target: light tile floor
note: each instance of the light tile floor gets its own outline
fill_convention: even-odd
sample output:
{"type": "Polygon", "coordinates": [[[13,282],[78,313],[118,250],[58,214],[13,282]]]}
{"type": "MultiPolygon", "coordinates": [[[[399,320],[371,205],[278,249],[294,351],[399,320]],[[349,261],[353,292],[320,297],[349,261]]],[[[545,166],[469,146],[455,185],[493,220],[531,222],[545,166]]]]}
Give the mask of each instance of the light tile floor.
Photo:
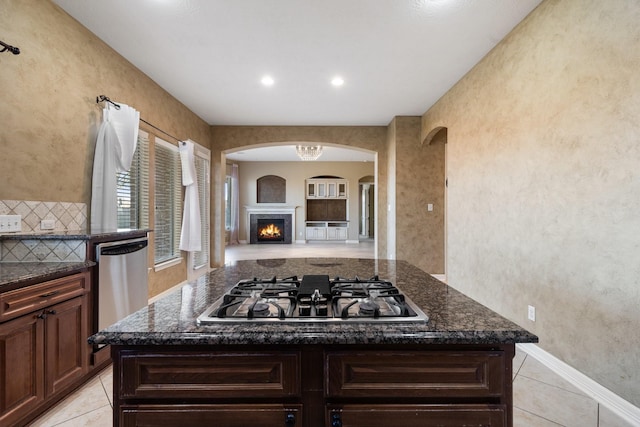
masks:
{"type": "MultiPolygon", "coordinates": [[[[525,352],[518,348],[513,363],[514,427],[633,427],[561,378],[525,352]]],[[[30,425],[36,427],[112,427],[112,369],[109,367],[30,425]]],[[[240,245],[227,248],[226,256],[227,262],[244,259],[307,257],[334,257],[374,258],[373,242],[369,241],[358,244],[334,244],[324,243],[286,245],[240,245]]]]}

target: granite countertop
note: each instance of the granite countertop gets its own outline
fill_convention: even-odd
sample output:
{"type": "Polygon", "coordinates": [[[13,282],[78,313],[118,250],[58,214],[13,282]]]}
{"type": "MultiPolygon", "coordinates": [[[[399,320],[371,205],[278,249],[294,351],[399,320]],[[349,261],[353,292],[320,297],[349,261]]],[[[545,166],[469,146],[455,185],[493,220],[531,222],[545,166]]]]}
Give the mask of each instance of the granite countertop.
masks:
{"type": "Polygon", "coordinates": [[[19,288],[37,282],[45,281],[51,279],[67,274],[71,274],[84,269],[94,266],[96,262],[88,261],[82,262],[0,262],[0,292],[19,288]]]}
{"type": "Polygon", "coordinates": [[[132,345],[309,344],[497,344],[538,342],[536,336],[408,263],[403,261],[332,258],[302,258],[241,261],[220,268],[180,288],[130,316],[90,337],[89,342],[97,344],[132,345]],[[374,274],[392,282],[429,316],[428,323],[342,323],[225,323],[197,326],[196,318],[227,290],[240,280],[255,277],[263,278],[296,276],[301,277],[306,274],[325,274],[331,276],[371,278],[374,274]]]}
{"type": "Polygon", "coordinates": [[[146,235],[149,229],[132,230],[104,231],[88,231],[78,230],[56,231],[46,232],[20,233],[0,234],[0,240],[29,240],[31,239],[38,240],[120,240],[132,237],[136,237],[142,235],[146,235]]]}

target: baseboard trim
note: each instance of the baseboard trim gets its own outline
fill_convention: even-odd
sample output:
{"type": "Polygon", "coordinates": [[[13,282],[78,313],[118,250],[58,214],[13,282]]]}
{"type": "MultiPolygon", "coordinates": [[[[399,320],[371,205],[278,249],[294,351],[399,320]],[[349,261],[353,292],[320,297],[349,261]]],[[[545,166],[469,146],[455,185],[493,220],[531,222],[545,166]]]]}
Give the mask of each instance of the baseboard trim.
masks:
{"type": "Polygon", "coordinates": [[[517,344],[518,349],[523,351],[537,360],[590,397],[609,409],[620,418],[634,425],[640,425],[640,408],[634,405],[595,381],[569,365],[542,349],[537,344],[517,344]]]}

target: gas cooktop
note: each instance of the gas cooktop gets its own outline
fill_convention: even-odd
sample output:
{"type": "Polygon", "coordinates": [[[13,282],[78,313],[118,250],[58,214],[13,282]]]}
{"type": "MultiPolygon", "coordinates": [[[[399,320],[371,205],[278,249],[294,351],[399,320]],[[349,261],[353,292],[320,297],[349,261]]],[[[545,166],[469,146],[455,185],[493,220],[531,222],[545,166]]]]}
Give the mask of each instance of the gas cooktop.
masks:
{"type": "Polygon", "coordinates": [[[328,275],[304,275],[301,280],[296,276],[279,279],[275,277],[268,279],[255,278],[241,281],[208,308],[197,320],[198,325],[225,322],[243,323],[248,322],[428,322],[428,316],[421,310],[393,284],[376,276],[369,279],[336,277],[331,280],[328,275]]]}

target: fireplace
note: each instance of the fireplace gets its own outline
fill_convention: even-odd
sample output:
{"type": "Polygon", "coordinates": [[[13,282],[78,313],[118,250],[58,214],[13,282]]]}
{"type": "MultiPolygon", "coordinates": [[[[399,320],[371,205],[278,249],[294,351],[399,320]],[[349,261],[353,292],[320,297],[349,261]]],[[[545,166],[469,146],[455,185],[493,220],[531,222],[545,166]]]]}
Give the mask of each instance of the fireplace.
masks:
{"type": "Polygon", "coordinates": [[[260,243],[275,243],[284,242],[285,238],[285,219],[258,219],[256,228],[257,236],[257,241],[260,243]]]}
{"type": "Polygon", "coordinates": [[[252,213],[249,216],[249,244],[291,244],[293,236],[292,214],[266,213],[262,213],[258,214],[252,213]]]}

